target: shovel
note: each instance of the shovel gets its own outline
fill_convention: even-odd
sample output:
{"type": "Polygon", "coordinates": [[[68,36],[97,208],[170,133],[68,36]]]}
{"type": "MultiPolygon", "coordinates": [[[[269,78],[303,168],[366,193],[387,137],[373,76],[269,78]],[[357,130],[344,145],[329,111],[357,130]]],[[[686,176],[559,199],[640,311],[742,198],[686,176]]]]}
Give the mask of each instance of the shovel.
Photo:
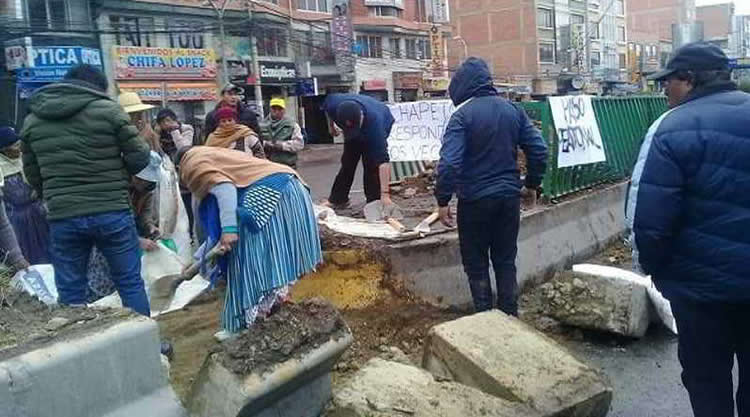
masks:
{"type": "Polygon", "coordinates": [[[366,220],[373,223],[378,221],[384,218],[389,225],[399,232],[405,232],[406,228],[399,220],[404,218],[399,207],[393,205],[389,213],[385,213],[381,200],[377,200],[366,204],[363,209],[366,220]]]}
{"type": "MultiPolygon", "coordinates": [[[[180,284],[195,277],[198,273],[200,268],[200,261],[194,261],[179,274],[166,275],[159,278],[150,286],[150,302],[152,310],[157,311],[161,311],[168,307],[171,301],[174,297],[176,291],[180,284]]],[[[225,254],[218,243],[206,255],[206,260],[212,260],[218,256],[225,254]]]]}
{"type": "Polygon", "coordinates": [[[428,234],[431,230],[431,225],[435,223],[439,218],[439,212],[434,212],[424,219],[415,227],[415,231],[421,234],[428,234]]]}

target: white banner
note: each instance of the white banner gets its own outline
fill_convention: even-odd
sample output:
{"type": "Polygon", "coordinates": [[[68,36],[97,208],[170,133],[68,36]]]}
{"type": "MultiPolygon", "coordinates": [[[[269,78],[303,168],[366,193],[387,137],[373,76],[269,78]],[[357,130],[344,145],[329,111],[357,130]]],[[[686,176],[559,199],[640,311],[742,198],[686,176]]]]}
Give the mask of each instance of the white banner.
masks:
{"type": "Polygon", "coordinates": [[[575,96],[549,97],[558,143],[558,152],[557,167],[560,168],[606,161],[602,140],[598,124],[594,114],[591,96],[578,95],[575,96]]]}
{"type": "Polygon", "coordinates": [[[391,162],[422,161],[438,161],[443,136],[445,129],[452,114],[456,109],[450,100],[428,100],[422,101],[392,104],[388,106],[395,120],[388,141],[388,146],[391,162]]]}

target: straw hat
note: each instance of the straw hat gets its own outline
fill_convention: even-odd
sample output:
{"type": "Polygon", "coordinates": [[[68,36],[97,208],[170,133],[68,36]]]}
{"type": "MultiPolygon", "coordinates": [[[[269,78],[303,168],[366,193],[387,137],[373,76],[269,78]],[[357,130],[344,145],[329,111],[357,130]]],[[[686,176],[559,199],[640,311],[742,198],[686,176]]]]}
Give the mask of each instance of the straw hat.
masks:
{"type": "Polygon", "coordinates": [[[124,109],[127,113],[131,113],[148,110],[156,107],[155,106],[143,103],[137,93],[133,92],[124,92],[118,96],[118,102],[124,109]]]}

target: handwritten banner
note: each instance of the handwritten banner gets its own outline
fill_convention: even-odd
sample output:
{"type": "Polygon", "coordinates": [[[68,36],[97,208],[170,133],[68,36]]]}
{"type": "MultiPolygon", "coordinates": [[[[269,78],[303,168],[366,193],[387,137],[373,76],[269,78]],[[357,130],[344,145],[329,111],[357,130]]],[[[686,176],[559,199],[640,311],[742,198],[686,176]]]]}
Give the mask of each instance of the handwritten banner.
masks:
{"type": "Polygon", "coordinates": [[[558,150],[557,167],[561,168],[607,161],[598,124],[594,114],[591,96],[579,95],[574,96],[550,97],[549,99],[558,140],[558,150]]]}
{"type": "Polygon", "coordinates": [[[119,80],[172,80],[215,79],[217,72],[213,51],[209,49],[158,48],[115,46],[113,50],[115,78],[119,80]]]}
{"type": "Polygon", "coordinates": [[[388,141],[391,162],[420,161],[434,161],[439,159],[439,154],[445,129],[455,108],[450,100],[434,100],[392,104],[388,106],[395,120],[388,141]]]}

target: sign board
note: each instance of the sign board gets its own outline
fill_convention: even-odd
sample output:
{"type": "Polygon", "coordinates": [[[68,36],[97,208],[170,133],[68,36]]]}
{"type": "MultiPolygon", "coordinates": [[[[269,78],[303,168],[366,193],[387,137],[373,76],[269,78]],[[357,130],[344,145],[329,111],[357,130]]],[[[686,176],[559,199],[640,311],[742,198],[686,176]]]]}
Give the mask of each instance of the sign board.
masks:
{"type": "Polygon", "coordinates": [[[393,72],[393,79],[394,89],[418,89],[422,88],[423,82],[423,72],[393,72]]]}
{"type": "Polygon", "coordinates": [[[297,96],[304,96],[306,97],[319,95],[317,78],[300,78],[297,79],[295,92],[297,96]]]}
{"type": "Polygon", "coordinates": [[[432,72],[433,70],[433,76],[439,77],[444,74],[443,55],[442,53],[443,49],[442,35],[437,26],[433,25],[430,31],[431,62],[432,72]]]}
{"type": "Polygon", "coordinates": [[[227,65],[228,77],[233,81],[245,80],[249,74],[249,69],[245,62],[241,60],[227,60],[227,65]]]}
{"type": "Polygon", "coordinates": [[[61,80],[70,68],[80,64],[87,64],[102,68],[102,62],[100,50],[92,48],[63,46],[47,46],[43,47],[32,47],[30,57],[31,67],[23,68],[16,70],[19,80],[27,82],[52,82],[61,80]]]}
{"type": "Polygon", "coordinates": [[[217,91],[217,86],[213,83],[186,82],[180,83],[165,83],[164,87],[162,83],[156,82],[144,83],[132,82],[118,83],[118,88],[122,91],[128,91],[137,93],[140,98],[144,101],[159,102],[163,101],[164,92],[166,89],[167,101],[214,101],[218,100],[217,91]]]}
{"type": "Polygon", "coordinates": [[[368,91],[387,90],[387,81],[384,79],[373,79],[371,80],[366,80],[362,82],[362,90],[368,91]]]}
{"type": "Polygon", "coordinates": [[[591,96],[583,95],[570,96],[549,97],[549,101],[555,126],[558,145],[557,167],[561,168],[607,161],[598,124],[594,114],[591,96]]]}
{"type": "Polygon", "coordinates": [[[216,78],[217,72],[213,51],[208,49],[161,48],[117,46],[113,46],[113,61],[115,78],[119,80],[207,80],[216,78]]]}
{"type": "Polygon", "coordinates": [[[31,54],[32,45],[32,41],[30,37],[21,38],[15,39],[5,42],[5,55],[6,69],[9,71],[14,71],[18,69],[33,66],[33,62],[31,54]]]}
{"type": "Polygon", "coordinates": [[[438,160],[444,132],[452,114],[456,108],[450,100],[421,101],[392,104],[388,106],[395,120],[388,141],[389,154],[392,162],[419,161],[433,161],[438,160]]]}
{"type": "Polygon", "coordinates": [[[354,81],[355,57],[353,53],[354,40],[351,11],[349,5],[349,0],[332,0],[332,13],[331,32],[332,48],[335,60],[337,71],[340,76],[342,81],[354,81]]]}
{"type": "Polygon", "coordinates": [[[730,69],[746,69],[750,68],[750,58],[734,58],[729,60],[729,65],[730,69]]]}
{"type": "Polygon", "coordinates": [[[450,8],[448,4],[448,0],[432,0],[427,3],[429,8],[431,9],[429,14],[432,18],[432,22],[437,23],[450,23],[450,8]]]}
{"type": "Polygon", "coordinates": [[[296,84],[297,74],[296,66],[294,63],[282,62],[259,61],[259,67],[261,84],[296,84]]]}

